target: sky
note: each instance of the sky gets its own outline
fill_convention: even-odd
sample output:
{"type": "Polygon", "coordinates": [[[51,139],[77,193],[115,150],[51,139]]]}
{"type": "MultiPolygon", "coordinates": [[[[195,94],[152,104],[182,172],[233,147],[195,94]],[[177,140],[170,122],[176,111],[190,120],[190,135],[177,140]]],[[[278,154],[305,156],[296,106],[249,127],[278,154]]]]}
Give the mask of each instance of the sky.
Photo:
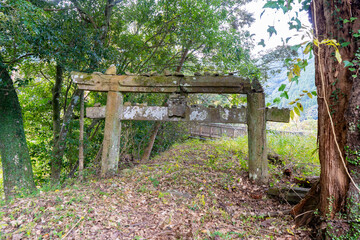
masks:
{"type": "MultiPolygon", "coordinates": [[[[262,51],[274,48],[277,46],[282,46],[283,44],[281,38],[285,39],[291,37],[288,43],[290,45],[295,45],[310,39],[308,37],[301,39],[304,33],[299,33],[295,30],[289,30],[289,26],[288,23],[297,11],[292,11],[292,13],[285,15],[282,10],[268,9],[267,8],[260,18],[260,14],[265,10],[262,8],[267,1],[265,0],[254,0],[245,6],[247,11],[253,14],[255,21],[248,29],[252,34],[256,34],[253,37],[255,44],[252,54],[257,55],[262,51]],[[267,33],[268,26],[274,26],[277,32],[277,35],[274,35],[270,38],[268,31],[267,33]],[[258,45],[262,38],[264,40],[266,47],[258,45]]],[[[303,11],[298,13],[298,17],[304,27],[305,26],[310,27],[311,25],[308,19],[308,13],[303,11]]],[[[301,5],[298,5],[293,8],[295,9],[299,9],[301,5]]]]}

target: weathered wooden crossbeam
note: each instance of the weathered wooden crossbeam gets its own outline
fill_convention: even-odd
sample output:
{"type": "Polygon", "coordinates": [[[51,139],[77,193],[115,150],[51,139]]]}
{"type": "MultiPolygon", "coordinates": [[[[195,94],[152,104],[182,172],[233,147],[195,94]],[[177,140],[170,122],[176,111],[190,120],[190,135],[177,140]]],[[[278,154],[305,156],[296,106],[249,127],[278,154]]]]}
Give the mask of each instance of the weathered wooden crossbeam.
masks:
{"type": "Polygon", "coordinates": [[[261,85],[255,80],[252,82],[248,79],[232,75],[224,76],[185,76],[181,75],[165,76],[141,76],[119,75],[107,75],[99,73],[87,74],[88,73],[72,72],[72,78],[78,85],[79,89],[85,90],[98,91],[134,92],[145,92],[149,93],[153,92],[160,93],[172,93],[176,92],[191,93],[231,93],[244,94],[252,92],[263,92],[261,85]]]}
{"type": "MultiPolygon", "coordinates": [[[[164,121],[178,121],[193,122],[216,123],[247,123],[247,112],[246,107],[236,108],[224,108],[220,107],[214,108],[208,108],[200,106],[192,107],[187,107],[185,113],[185,117],[169,117],[168,107],[152,106],[123,106],[123,110],[119,120],[133,120],[164,121]]],[[[289,109],[266,108],[266,121],[281,122],[289,122],[289,117],[290,113],[289,109]]],[[[88,107],[86,110],[86,115],[88,118],[97,119],[105,118],[106,114],[106,105],[101,107],[88,107]]]]}

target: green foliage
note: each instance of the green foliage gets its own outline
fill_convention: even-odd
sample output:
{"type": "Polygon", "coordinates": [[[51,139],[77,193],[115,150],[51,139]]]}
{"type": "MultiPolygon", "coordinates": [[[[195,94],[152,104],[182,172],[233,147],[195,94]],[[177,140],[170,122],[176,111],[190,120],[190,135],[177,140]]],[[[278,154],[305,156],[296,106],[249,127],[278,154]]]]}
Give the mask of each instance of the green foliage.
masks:
{"type": "Polygon", "coordinates": [[[284,160],[284,164],[293,169],[295,174],[302,177],[318,175],[320,174],[318,154],[316,154],[317,145],[316,144],[316,135],[305,135],[305,136],[287,135],[289,136],[272,134],[270,133],[267,138],[270,151],[280,156],[284,160]]]}
{"type": "Polygon", "coordinates": [[[304,65],[304,61],[300,60],[299,56],[303,55],[307,47],[306,45],[305,49],[298,48],[296,53],[289,46],[288,50],[284,49],[276,49],[267,53],[264,57],[267,64],[269,65],[261,70],[265,72],[266,80],[266,89],[268,106],[272,103],[280,107],[292,108],[291,115],[292,119],[296,115],[301,115],[301,120],[309,118],[317,119],[317,102],[315,96],[317,97],[315,83],[314,85],[315,75],[314,60],[313,58],[306,62],[307,66],[304,65]],[[302,75],[293,77],[293,73],[289,73],[289,69],[294,69],[294,65],[297,65],[296,69],[303,69],[302,75]],[[285,62],[280,59],[286,58],[285,62]],[[289,74],[290,74],[291,79],[289,79],[289,74]],[[272,58],[274,61],[270,62],[272,58]]]}
{"type": "MultiPolygon", "coordinates": [[[[44,1],[6,0],[0,7],[0,54],[1,64],[9,65],[13,69],[17,89],[23,112],[26,135],[34,170],[35,180],[38,185],[46,185],[50,174],[50,161],[53,157],[54,135],[53,136],[52,107],[53,89],[56,76],[56,66],[62,66],[64,73],[60,97],[61,117],[63,117],[72,95],[76,89],[69,76],[71,71],[83,71],[88,72],[103,71],[111,64],[115,64],[119,73],[123,75],[126,71],[136,73],[155,71],[160,73],[165,69],[175,70],[179,68],[186,73],[200,71],[233,72],[251,78],[260,76],[258,68],[253,64],[249,52],[252,46],[248,32],[241,30],[242,26],[249,25],[253,20],[250,14],[243,10],[240,6],[248,1],[231,1],[210,0],[185,1],[165,0],[118,1],[115,6],[108,6],[108,1],[44,1]],[[104,9],[109,9],[109,15],[104,14],[104,9]]],[[[148,143],[148,139],[153,123],[147,122],[124,122],[121,143],[122,155],[129,154],[139,158],[148,143]]],[[[69,122],[69,131],[64,143],[65,147],[63,162],[62,180],[75,175],[78,160],[79,110],[78,105],[74,111],[75,118],[69,122]]],[[[85,119],[85,167],[92,167],[89,171],[96,171],[98,162],[94,162],[102,142],[103,120],[93,126],[91,120],[85,119]]],[[[186,125],[179,123],[164,123],[160,129],[153,148],[152,156],[166,150],[175,142],[183,140],[186,136],[186,125]]],[[[154,94],[131,94],[124,96],[124,101],[135,103],[146,103],[150,105],[163,105],[166,96],[154,94]]],[[[104,106],[106,102],[106,95],[92,92],[87,95],[85,107],[99,103],[104,106]]],[[[233,95],[229,97],[214,97],[219,104],[240,105],[244,98],[233,95]]]]}

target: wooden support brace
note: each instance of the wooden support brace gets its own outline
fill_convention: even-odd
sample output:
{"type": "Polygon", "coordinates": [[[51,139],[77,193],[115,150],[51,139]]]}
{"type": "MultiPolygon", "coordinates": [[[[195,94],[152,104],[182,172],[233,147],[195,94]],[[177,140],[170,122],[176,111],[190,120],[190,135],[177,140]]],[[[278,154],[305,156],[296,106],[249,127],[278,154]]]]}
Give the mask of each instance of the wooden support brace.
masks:
{"type": "Polygon", "coordinates": [[[101,169],[101,176],[103,177],[111,175],[117,172],[118,166],[120,147],[121,125],[120,118],[122,112],[123,100],[122,93],[118,92],[109,91],[107,97],[106,111],[105,122],[105,130],[104,134],[103,147],[101,169]]]}
{"type": "Polygon", "coordinates": [[[249,178],[257,182],[266,182],[268,179],[268,167],[267,156],[266,133],[266,118],[265,97],[264,93],[249,93],[247,96],[247,114],[248,136],[248,150],[249,160],[248,164],[249,172],[249,178]]]}

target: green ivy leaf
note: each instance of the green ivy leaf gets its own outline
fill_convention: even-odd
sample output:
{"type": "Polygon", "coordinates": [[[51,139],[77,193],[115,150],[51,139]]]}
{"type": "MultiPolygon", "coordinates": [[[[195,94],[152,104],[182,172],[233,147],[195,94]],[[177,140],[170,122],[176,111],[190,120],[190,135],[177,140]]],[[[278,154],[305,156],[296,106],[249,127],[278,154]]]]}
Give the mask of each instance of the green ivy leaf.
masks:
{"type": "Polygon", "coordinates": [[[301,28],[301,23],[299,19],[298,18],[294,18],[294,16],[291,20],[291,21],[295,21],[293,22],[288,22],[289,26],[290,31],[292,29],[296,29],[298,32],[301,28]],[[294,22],[296,23],[295,25],[294,22]]]}
{"type": "Polygon", "coordinates": [[[285,91],[281,93],[280,97],[285,97],[283,98],[289,99],[289,97],[287,91],[285,91]]]}
{"type": "Polygon", "coordinates": [[[342,45],[340,46],[345,47],[347,46],[351,43],[349,42],[344,42],[340,44],[342,45]]]}
{"type": "Polygon", "coordinates": [[[284,91],[285,87],[286,89],[286,84],[283,84],[279,87],[278,91],[284,91]]]}
{"type": "Polygon", "coordinates": [[[275,28],[273,27],[275,26],[268,26],[267,32],[269,32],[270,38],[273,34],[277,35],[277,32],[275,28]]]}
{"type": "Polygon", "coordinates": [[[261,39],[261,41],[257,44],[260,45],[264,47],[266,46],[264,40],[265,39],[261,39]]]}
{"type": "Polygon", "coordinates": [[[312,91],[311,93],[313,96],[317,96],[317,92],[316,91],[312,91]]]}
{"type": "Polygon", "coordinates": [[[353,63],[346,60],[344,61],[345,67],[354,66],[354,64],[353,63]]]}

